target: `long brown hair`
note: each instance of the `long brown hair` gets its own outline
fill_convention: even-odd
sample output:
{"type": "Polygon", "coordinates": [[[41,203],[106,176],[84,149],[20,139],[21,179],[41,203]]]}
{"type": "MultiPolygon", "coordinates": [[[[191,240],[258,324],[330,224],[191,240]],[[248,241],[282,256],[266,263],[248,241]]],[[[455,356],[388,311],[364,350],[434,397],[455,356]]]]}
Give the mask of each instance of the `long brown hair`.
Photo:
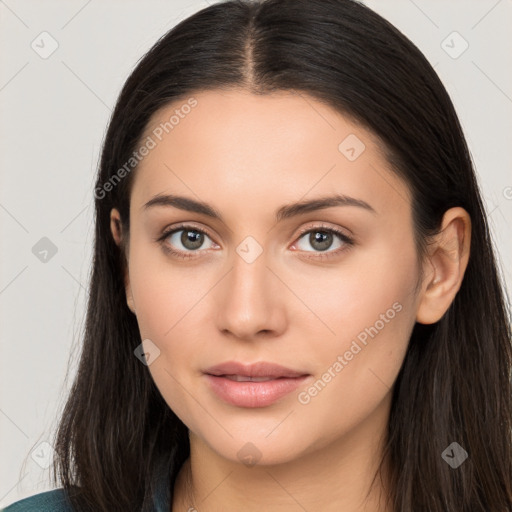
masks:
{"type": "Polygon", "coordinates": [[[462,285],[445,315],[435,325],[416,324],[393,393],[386,450],[392,460],[391,501],[396,512],[503,512],[512,510],[512,348],[507,296],[500,277],[484,208],[468,148],[452,102],[434,70],[414,44],[382,17],[355,0],[235,0],[216,3],[190,16],[164,35],[138,63],[122,89],[106,133],[95,191],[95,239],[85,331],[79,367],[56,434],[54,475],[69,493],[76,510],[121,511],[145,509],[151,494],[155,468],[163,468],[171,490],[179,469],[189,455],[188,429],[165,403],[146,368],[133,354],[141,340],[136,319],[126,305],[123,277],[126,253],[115,245],[110,229],[110,210],[115,207],[120,211],[123,230],[128,232],[130,190],[136,166],[106,191],[105,185],[129,159],[139,144],[150,117],[161,107],[202,90],[242,88],[259,95],[285,90],[308,94],[361,124],[379,137],[395,172],[410,187],[418,257],[424,258],[430,237],[438,231],[444,212],[455,205],[465,208],[472,218],[471,254],[462,285]],[[441,453],[455,441],[470,455],[456,470],[444,461],[441,453]]]}

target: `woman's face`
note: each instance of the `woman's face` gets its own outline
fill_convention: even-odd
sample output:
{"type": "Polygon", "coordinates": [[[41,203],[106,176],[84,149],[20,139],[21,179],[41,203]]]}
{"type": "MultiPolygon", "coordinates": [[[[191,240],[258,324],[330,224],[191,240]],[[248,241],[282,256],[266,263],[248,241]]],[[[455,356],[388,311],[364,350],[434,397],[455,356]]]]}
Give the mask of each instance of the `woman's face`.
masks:
{"type": "Polygon", "coordinates": [[[136,315],[149,362],[149,372],[168,405],[203,444],[231,461],[260,464],[286,462],[362,434],[380,431],[387,420],[392,387],[401,366],[416,317],[420,296],[414,293],[419,275],[413,235],[410,196],[406,185],[391,173],[371,134],[332,109],[306,95],[287,93],[258,96],[240,90],[200,92],[188,100],[170,105],[153,116],[142,141],[148,149],[135,173],[131,197],[127,287],[127,302],[136,315]],[[266,361],[294,372],[258,367],[251,370],[247,365],[266,361]],[[239,362],[243,367],[211,370],[224,362],[239,362]],[[266,382],[246,381],[252,374],[267,378],[266,382]],[[172,204],[169,195],[185,198],[172,204]],[[331,198],[327,207],[314,203],[331,198]]]}

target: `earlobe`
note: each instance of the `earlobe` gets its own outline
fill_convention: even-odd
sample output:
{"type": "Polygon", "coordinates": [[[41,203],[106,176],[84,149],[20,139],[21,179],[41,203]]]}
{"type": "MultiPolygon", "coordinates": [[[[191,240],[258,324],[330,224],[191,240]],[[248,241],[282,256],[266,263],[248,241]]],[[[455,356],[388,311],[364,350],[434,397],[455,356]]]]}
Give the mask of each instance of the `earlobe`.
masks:
{"type": "Polygon", "coordinates": [[[128,275],[125,279],[126,287],[126,296],[128,308],[132,311],[132,313],[136,314],[136,311],[132,293],[130,284],[128,275]]]}
{"type": "MultiPolygon", "coordinates": [[[[120,215],[118,209],[112,208],[110,216],[110,227],[114,240],[116,244],[121,250],[125,250],[122,245],[122,225],[120,215]]],[[[127,304],[129,309],[135,314],[136,312],[132,293],[131,288],[128,268],[127,264],[123,265],[124,269],[124,277],[126,297],[127,304]]]]}
{"type": "Polygon", "coordinates": [[[442,228],[431,248],[427,264],[429,268],[425,271],[425,277],[417,312],[416,321],[422,324],[431,324],[440,320],[450,306],[460,288],[469,259],[471,235],[471,220],[469,214],[462,207],[454,207],[446,212],[443,218],[442,228]]]}

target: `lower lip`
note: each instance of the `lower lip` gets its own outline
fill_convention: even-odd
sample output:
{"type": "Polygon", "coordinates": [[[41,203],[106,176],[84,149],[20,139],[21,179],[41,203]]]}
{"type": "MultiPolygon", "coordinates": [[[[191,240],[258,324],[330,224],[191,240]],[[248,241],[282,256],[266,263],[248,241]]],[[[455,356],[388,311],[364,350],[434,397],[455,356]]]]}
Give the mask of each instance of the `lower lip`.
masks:
{"type": "Polygon", "coordinates": [[[266,381],[256,382],[252,381],[238,382],[221,376],[205,375],[212,390],[222,399],[229,404],[241,407],[255,408],[267,406],[297,389],[307,379],[307,375],[295,378],[282,378],[266,381]]]}

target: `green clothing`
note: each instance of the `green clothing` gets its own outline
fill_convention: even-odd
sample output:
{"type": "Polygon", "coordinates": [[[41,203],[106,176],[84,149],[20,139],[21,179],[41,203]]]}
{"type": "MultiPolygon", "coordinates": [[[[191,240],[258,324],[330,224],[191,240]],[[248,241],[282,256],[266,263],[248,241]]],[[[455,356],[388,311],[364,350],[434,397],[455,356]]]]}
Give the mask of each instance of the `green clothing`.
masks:
{"type": "MultiPolygon", "coordinates": [[[[53,490],[42,492],[18,501],[0,510],[0,512],[74,512],[63,487],[53,490]]],[[[152,495],[151,504],[146,510],[153,512],[169,512],[171,508],[172,497],[168,489],[169,485],[169,476],[168,467],[164,467],[159,471],[155,471],[153,475],[153,485],[155,490],[152,495]]],[[[125,511],[128,512],[137,512],[135,511],[125,511]]]]}

